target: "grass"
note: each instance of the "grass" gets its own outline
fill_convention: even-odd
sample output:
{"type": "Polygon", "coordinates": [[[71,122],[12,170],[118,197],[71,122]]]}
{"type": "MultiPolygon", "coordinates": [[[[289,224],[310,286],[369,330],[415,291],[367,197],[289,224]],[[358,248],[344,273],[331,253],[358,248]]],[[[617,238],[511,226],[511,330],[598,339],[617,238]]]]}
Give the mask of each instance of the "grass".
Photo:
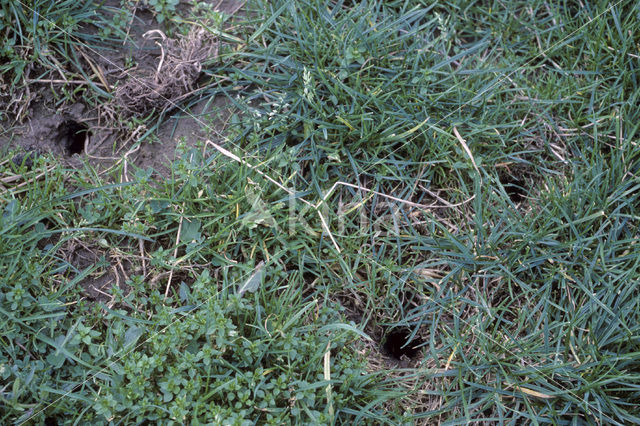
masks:
{"type": "MultiPolygon", "coordinates": [[[[0,117],[3,121],[13,118],[23,119],[26,113],[25,107],[35,95],[29,90],[36,84],[59,80],[66,82],[54,91],[56,100],[62,103],[77,97],[85,97],[92,102],[104,102],[112,97],[100,84],[96,84],[89,76],[90,72],[83,66],[84,48],[89,47],[101,51],[112,47],[126,35],[115,21],[98,12],[100,6],[97,2],[87,1],[80,2],[70,1],[27,0],[4,2],[0,8],[0,32],[2,36],[0,47],[0,82],[2,109],[0,117]],[[95,24],[95,28],[102,28],[101,32],[87,30],[87,23],[95,24]],[[85,82],[90,90],[72,83],[78,80],[85,82]]],[[[96,65],[90,64],[94,71],[96,65]]]]}
{"type": "Polygon", "coordinates": [[[1,366],[3,422],[51,419],[81,421],[267,422],[356,423],[585,423],[626,424],[639,422],[639,319],[638,172],[640,9],[633,1],[595,2],[583,7],[579,2],[369,1],[249,1],[244,14],[234,19],[218,62],[206,65],[198,96],[225,96],[238,110],[221,137],[214,132],[196,148],[181,148],[166,180],[151,170],[126,171],[122,163],[105,175],[91,167],[67,170],[54,159],[40,158],[31,169],[4,161],[0,244],[3,255],[1,366]],[[87,286],[104,279],[123,283],[91,293],[87,286]],[[398,360],[404,342],[419,349],[398,360]]]}

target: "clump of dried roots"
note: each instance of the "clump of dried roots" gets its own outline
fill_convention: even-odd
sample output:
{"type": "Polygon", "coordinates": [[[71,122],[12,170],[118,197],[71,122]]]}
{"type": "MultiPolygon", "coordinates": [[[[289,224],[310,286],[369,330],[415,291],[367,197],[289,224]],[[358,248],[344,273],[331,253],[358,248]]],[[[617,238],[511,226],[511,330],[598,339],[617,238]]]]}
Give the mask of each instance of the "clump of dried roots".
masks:
{"type": "Polygon", "coordinates": [[[142,115],[153,109],[167,110],[176,106],[178,102],[191,94],[200,75],[203,61],[217,57],[218,45],[216,38],[205,30],[200,28],[192,31],[186,36],[180,36],[176,39],[168,38],[161,30],[153,30],[144,34],[145,38],[154,40],[161,50],[161,55],[155,72],[143,71],[130,76],[124,83],[117,88],[115,95],[116,102],[126,111],[133,115],[142,115]]]}

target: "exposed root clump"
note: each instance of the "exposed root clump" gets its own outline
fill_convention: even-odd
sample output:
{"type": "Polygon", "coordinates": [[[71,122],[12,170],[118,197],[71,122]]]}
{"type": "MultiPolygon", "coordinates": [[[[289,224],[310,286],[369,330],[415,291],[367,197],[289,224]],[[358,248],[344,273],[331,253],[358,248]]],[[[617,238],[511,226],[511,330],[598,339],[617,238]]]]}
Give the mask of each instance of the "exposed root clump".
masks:
{"type": "Polygon", "coordinates": [[[144,37],[150,39],[156,39],[155,43],[161,48],[161,55],[155,73],[148,70],[135,73],[116,89],[116,103],[132,115],[142,115],[154,109],[163,111],[171,109],[180,101],[191,94],[194,90],[202,68],[202,63],[208,59],[217,57],[218,45],[216,38],[204,29],[197,29],[192,31],[186,36],[180,36],[176,39],[169,38],[159,30],[155,30],[145,33],[144,37]]]}

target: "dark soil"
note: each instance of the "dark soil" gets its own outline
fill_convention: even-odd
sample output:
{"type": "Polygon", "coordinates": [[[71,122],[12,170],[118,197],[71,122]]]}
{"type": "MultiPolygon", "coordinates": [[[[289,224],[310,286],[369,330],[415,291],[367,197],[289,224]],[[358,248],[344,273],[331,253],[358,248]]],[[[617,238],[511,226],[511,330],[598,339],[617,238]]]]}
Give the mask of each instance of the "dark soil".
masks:
{"type": "Polygon", "coordinates": [[[90,300],[109,303],[112,299],[114,292],[113,288],[117,286],[125,295],[128,291],[126,282],[133,267],[128,260],[105,251],[94,245],[75,240],[71,240],[64,246],[62,251],[70,265],[74,268],[75,278],[80,274],[87,274],[79,280],[78,284],[90,300]]]}

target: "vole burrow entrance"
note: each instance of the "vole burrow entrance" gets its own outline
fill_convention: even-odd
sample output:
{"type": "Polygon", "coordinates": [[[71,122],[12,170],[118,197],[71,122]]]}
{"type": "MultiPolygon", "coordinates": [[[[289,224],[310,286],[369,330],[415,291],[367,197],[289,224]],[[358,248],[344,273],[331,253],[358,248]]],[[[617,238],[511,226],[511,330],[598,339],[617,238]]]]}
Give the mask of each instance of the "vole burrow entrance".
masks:
{"type": "Polygon", "coordinates": [[[86,124],[80,122],[75,120],[65,120],[57,128],[57,142],[63,149],[67,156],[72,156],[75,154],[83,154],[85,147],[85,142],[87,137],[91,136],[91,132],[86,124]]]}
{"type": "Polygon", "coordinates": [[[382,345],[382,352],[387,354],[397,360],[405,358],[413,359],[420,354],[420,346],[424,344],[424,342],[417,334],[410,340],[412,332],[409,328],[395,328],[386,332],[382,345]]]}

